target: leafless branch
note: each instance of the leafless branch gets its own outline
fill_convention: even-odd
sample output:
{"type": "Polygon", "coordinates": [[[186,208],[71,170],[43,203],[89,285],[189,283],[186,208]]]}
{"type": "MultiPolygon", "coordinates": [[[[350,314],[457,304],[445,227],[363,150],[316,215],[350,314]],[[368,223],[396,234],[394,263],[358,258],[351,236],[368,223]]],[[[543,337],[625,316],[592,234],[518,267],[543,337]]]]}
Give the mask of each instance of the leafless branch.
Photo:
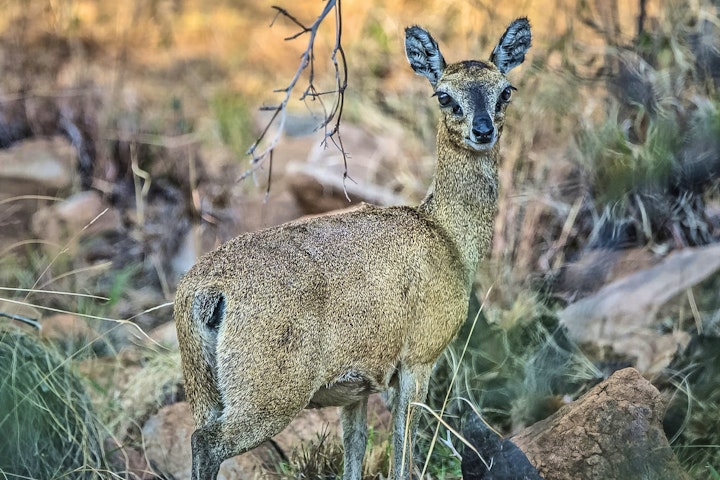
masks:
{"type": "Polygon", "coordinates": [[[23,316],[4,312],[0,312],[0,317],[5,317],[9,319],[18,321],[24,323],[33,327],[40,331],[42,325],[36,320],[23,316]]]}
{"type": "Polygon", "coordinates": [[[317,101],[324,112],[324,117],[317,129],[324,129],[325,135],[322,143],[327,147],[329,141],[340,151],[343,156],[345,170],[343,176],[343,182],[349,178],[347,166],[348,155],[344,148],[340,132],[340,124],[344,106],[344,96],[347,85],[348,73],[345,54],[342,44],[342,27],[341,0],[327,0],[323,10],[311,25],[307,26],[282,7],[273,6],[277,13],[271,22],[271,26],[282,16],[300,28],[298,32],[285,38],[286,41],[291,41],[307,34],[307,47],[301,57],[299,65],[288,85],[284,88],[275,90],[278,93],[284,93],[283,99],[278,104],[260,107],[260,111],[270,111],[272,115],[255,141],[246,152],[251,158],[251,167],[241,176],[241,180],[253,175],[265,160],[269,158],[268,193],[270,186],[270,176],[272,169],[272,154],[281,137],[287,118],[287,106],[303,74],[307,73],[307,85],[298,100],[305,101],[317,101]],[[315,42],[320,26],[329,14],[335,12],[335,42],[331,55],[331,59],[335,74],[335,88],[327,91],[318,91],[315,85],[315,42]],[[332,104],[328,107],[323,98],[332,96],[332,104]],[[271,139],[267,138],[273,126],[277,128],[271,139]],[[261,144],[266,146],[260,150],[261,144]]]}

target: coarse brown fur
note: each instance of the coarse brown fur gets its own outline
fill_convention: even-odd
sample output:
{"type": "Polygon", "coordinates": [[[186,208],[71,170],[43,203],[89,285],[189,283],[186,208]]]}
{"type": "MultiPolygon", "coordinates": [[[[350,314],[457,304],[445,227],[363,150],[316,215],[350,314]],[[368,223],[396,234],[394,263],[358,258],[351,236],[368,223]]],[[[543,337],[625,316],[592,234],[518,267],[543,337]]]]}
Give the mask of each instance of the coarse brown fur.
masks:
{"type": "Polygon", "coordinates": [[[472,282],[478,264],[490,247],[498,193],[498,140],[502,131],[510,86],[504,74],[523,60],[531,37],[526,19],[518,19],[510,26],[490,58],[499,64],[474,61],[446,65],[433,38],[418,26],[406,30],[406,49],[412,68],[429,79],[442,106],[437,139],[438,158],[435,179],[426,199],[418,206],[381,208],[369,204],[350,212],[302,220],[237,237],[201,258],[179,283],[175,304],[175,315],[188,400],[192,406],[197,428],[193,435],[193,480],[214,479],[223,460],[251,449],[281,431],[303,408],[341,406],[345,452],[345,480],[359,480],[367,438],[366,409],[368,394],[391,389],[393,401],[393,478],[408,479],[412,457],[412,440],[417,418],[408,404],[424,401],[433,365],[466,318],[472,282]]]}

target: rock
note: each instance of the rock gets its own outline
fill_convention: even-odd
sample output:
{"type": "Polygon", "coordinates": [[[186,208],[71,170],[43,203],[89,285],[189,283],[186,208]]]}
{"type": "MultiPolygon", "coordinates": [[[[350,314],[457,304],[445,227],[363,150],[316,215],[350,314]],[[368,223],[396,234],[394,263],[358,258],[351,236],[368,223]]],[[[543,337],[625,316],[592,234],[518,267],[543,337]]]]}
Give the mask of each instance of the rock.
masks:
{"type": "Polygon", "coordinates": [[[463,450],[461,467],[464,480],[542,480],[537,470],[531,464],[523,452],[510,439],[504,439],[486,425],[477,415],[472,415],[463,429],[463,436],[472,444],[476,451],[467,447],[463,450]]]}
{"type": "MultiPolygon", "coordinates": [[[[191,412],[188,403],[181,402],[160,408],[157,414],[150,417],[143,427],[142,431],[145,448],[145,455],[149,463],[157,473],[178,480],[191,479],[191,461],[190,438],[194,428],[191,412]]],[[[228,460],[223,463],[217,479],[222,480],[230,480],[238,478],[252,478],[255,474],[263,469],[263,463],[254,450],[228,460]]],[[[262,448],[268,448],[265,444],[262,448]]]]}
{"type": "Polygon", "coordinates": [[[720,245],[715,244],[703,247],[684,249],[673,253],[655,266],[624,277],[604,287],[594,294],[570,305],[558,314],[560,323],[567,328],[569,337],[582,346],[588,346],[599,351],[609,350],[618,355],[634,360],[636,367],[645,374],[654,374],[666,367],[676,351],[686,345],[689,338],[685,331],[663,335],[653,326],[660,308],[670,300],[720,270],[720,245]]]}
{"type": "Polygon", "coordinates": [[[299,218],[303,213],[296,201],[288,191],[277,186],[272,188],[269,196],[266,200],[263,195],[233,199],[227,225],[220,227],[226,231],[221,233],[219,241],[225,241],[239,234],[271,227],[299,218]]]}
{"type": "MultiPolygon", "coordinates": [[[[256,474],[275,472],[276,463],[283,457],[289,457],[291,452],[303,442],[316,441],[321,432],[327,432],[333,441],[341,442],[339,416],[336,408],[304,410],[281,432],[269,441],[246,453],[226,460],[222,465],[218,479],[252,478],[256,474]]],[[[148,461],[159,474],[171,475],[177,480],[190,479],[191,461],[190,437],[195,427],[188,402],[180,402],[162,408],[144,424],[142,431],[148,461]]],[[[390,414],[378,394],[369,398],[368,417],[370,424],[377,429],[388,430],[390,423],[390,414]]]]}
{"type": "Polygon", "coordinates": [[[370,184],[357,184],[350,180],[344,181],[342,172],[338,172],[311,165],[294,166],[295,170],[289,180],[289,186],[298,203],[306,214],[317,214],[349,207],[364,202],[383,206],[405,204],[403,199],[387,189],[370,184]]]}
{"type": "Polygon", "coordinates": [[[25,240],[31,236],[30,220],[40,205],[44,205],[45,200],[39,200],[35,195],[48,196],[62,195],[70,189],[76,178],[76,151],[64,137],[57,136],[46,138],[35,138],[16,143],[9,148],[0,150],[0,197],[1,223],[3,227],[0,231],[0,245],[6,241],[13,243],[19,240],[25,240]]]}
{"type": "Polygon", "coordinates": [[[345,169],[342,153],[331,143],[326,147],[322,142],[322,135],[313,145],[303,162],[293,161],[288,166],[286,175],[289,188],[306,214],[317,214],[351,206],[364,202],[380,205],[398,205],[408,202],[402,196],[395,193],[391,188],[394,178],[388,171],[395,165],[402,152],[400,143],[396,138],[372,134],[352,125],[343,125],[342,139],[345,150],[348,154],[348,179],[343,178],[345,169]]]}
{"type": "Polygon", "coordinates": [[[5,195],[12,196],[24,194],[46,194],[53,195],[60,191],[66,190],[70,188],[76,175],[77,153],[68,140],[60,136],[45,138],[34,138],[20,142],[5,150],[0,150],[0,191],[5,195]]]}
{"type": "Polygon", "coordinates": [[[652,267],[659,262],[660,258],[644,247],[623,250],[595,249],[584,252],[579,259],[565,266],[559,279],[556,289],[563,297],[579,299],[596,292],[604,286],[630,274],[652,267]]]}
{"type": "Polygon", "coordinates": [[[157,477],[149,466],[146,458],[139,448],[134,448],[128,445],[123,445],[115,438],[109,437],[105,439],[105,450],[108,456],[108,460],[111,466],[113,472],[121,478],[125,478],[137,480],[155,480],[157,477]]]}
{"type": "Polygon", "coordinates": [[[16,327],[30,333],[37,333],[40,323],[38,319],[42,317],[42,312],[31,305],[27,304],[19,304],[7,302],[0,298],[0,311],[3,315],[0,318],[0,324],[8,321],[16,327]]]}
{"type": "Polygon", "coordinates": [[[319,434],[323,432],[327,432],[332,440],[340,440],[341,430],[339,416],[336,408],[324,408],[322,409],[314,409],[304,410],[281,432],[273,438],[278,448],[287,456],[302,442],[317,440],[319,434]]]}
{"type": "MultiPolygon", "coordinates": [[[[162,408],[146,422],[142,430],[145,446],[145,454],[149,462],[158,473],[180,480],[189,479],[191,471],[191,459],[190,438],[194,428],[191,411],[188,403],[181,402],[162,408]]],[[[255,474],[274,470],[274,461],[281,458],[276,447],[270,442],[265,442],[256,448],[243,454],[224,461],[217,479],[253,478],[255,474]]],[[[300,440],[295,436],[308,430],[301,425],[320,421],[311,411],[305,411],[277,437],[284,443],[294,438],[295,443],[300,440]],[[312,420],[306,417],[306,413],[315,418],[312,420]]],[[[317,423],[315,427],[319,428],[321,424],[317,423]]]]}
{"type": "Polygon", "coordinates": [[[546,480],[652,478],[656,480],[689,480],[689,476],[682,469],[665,436],[662,424],[665,408],[662,394],[634,369],[628,368],[619,371],[574,402],[562,408],[550,417],[527,428],[512,438],[546,480]]]}
{"type": "Polygon", "coordinates": [[[170,349],[174,350],[178,350],[178,345],[177,332],[175,326],[175,322],[171,321],[163,324],[155,328],[148,333],[150,339],[170,349]]]}
{"type": "Polygon", "coordinates": [[[121,231],[123,227],[120,213],[105,203],[100,194],[94,191],[84,191],[75,194],[60,202],[41,209],[32,216],[32,230],[40,238],[60,247],[65,248],[68,242],[92,235],[96,235],[110,231],[121,231]]]}
{"type": "MultiPolygon", "coordinates": [[[[0,148],[7,148],[16,142],[32,135],[32,130],[29,124],[26,111],[25,99],[16,99],[12,100],[5,98],[0,105],[0,148]]],[[[6,97],[7,92],[0,90],[0,95],[6,97]]]]}
{"type": "Polygon", "coordinates": [[[56,314],[42,319],[40,333],[43,338],[72,345],[85,344],[98,338],[98,334],[93,328],[89,326],[86,320],[71,314],[56,314]]]}
{"type": "Polygon", "coordinates": [[[201,247],[201,230],[199,225],[192,225],[184,235],[184,237],[180,243],[178,250],[171,260],[170,265],[172,269],[172,273],[179,279],[183,275],[193,266],[203,251],[201,247]]]}
{"type": "MultiPolygon", "coordinates": [[[[280,433],[272,438],[277,446],[287,457],[302,442],[308,442],[317,439],[322,432],[327,432],[333,440],[341,442],[341,426],[337,408],[305,409],[280,433]]],[[[391,414],[379,394],[369,396],[368,402],[368,424],[376,430],[389,430],[391,422],[391,414]]]]}

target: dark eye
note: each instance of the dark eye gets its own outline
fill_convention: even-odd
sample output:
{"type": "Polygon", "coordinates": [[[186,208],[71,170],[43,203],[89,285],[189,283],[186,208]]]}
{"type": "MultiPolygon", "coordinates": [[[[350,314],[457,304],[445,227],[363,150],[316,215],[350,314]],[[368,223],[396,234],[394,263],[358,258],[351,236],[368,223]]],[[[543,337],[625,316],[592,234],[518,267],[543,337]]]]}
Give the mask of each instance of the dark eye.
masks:
{"type": "Polygon", "coordinates": [[[450,105],[453,101],[451,97],[447,94],[443,92],[439,92],[438,91],[437,96],[439,103],[442,107],[446,107],[450,105]]]}
{"type": "Polygon", "coordinates": [[[512,91],[512,87],[508,86],[501,93],[500,97],[503,102],[507,102],[510,100],[512,91]]]}
{"type": "Polygon", "coordinates": [[[509,86],[508,86],[501,92],[500,97],[496,105],[496,113],[499,113],[501,110],[503,105],[509,103],[513,87],[509,86]]]}
{"type": "Polygon", "coordinates": [[[455,102],[451,96],[446,93],[442,92],[436,92],[435,95],[437,96],[440,106],[444,108],[451,106],[453,114],[458,115],[462,115],[462,108],[455,102]]]}

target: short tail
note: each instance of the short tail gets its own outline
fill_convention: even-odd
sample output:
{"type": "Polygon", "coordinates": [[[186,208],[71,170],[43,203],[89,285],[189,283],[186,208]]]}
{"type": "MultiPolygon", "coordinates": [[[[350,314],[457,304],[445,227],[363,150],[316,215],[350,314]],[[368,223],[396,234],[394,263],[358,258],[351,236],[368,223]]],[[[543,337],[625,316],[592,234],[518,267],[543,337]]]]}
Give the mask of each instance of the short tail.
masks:
{"type": "Polygon", "coordinates": [[[224,293],[215,289],[194,290],[190,289],[185,290],[180,286],[175,300],[174,311],[187,397],[192,407],[196,423],[199,427],[216,418],[222,410],[222,401],[217,382],[216,355],[218,330],[225,316],[226,299],[224,293]]]}

